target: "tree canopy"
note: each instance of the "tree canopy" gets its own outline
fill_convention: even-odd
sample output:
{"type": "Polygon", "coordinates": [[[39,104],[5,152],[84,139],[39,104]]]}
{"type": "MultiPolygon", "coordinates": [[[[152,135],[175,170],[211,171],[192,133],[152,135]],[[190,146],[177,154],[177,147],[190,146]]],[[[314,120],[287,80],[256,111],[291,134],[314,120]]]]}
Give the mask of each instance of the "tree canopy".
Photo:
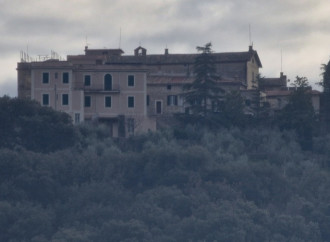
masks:
{"type": "Polygon", "coordinates": [[[195,78],[192,84],[188,84],[184,87],[185,93],[185,100],[190,106],[190,108],[194,114],[201,115],[205,117],[212,111],[212,104],[218,103],[220,99],[220,94],[224,91],[219,86],[217,82],[221,78],[216,71],[215,58],[212,54],[212,43],[208,43],[202,47],[198,46],[197,48],[198,52],[202,52],[195,58],[194,69],[194,76],[195,78]]]}
{"type": "Polygon", "coordinates": [[[323,126],[325,127],[327,131],[330,131],[330,59],[329,62],[326,64],[322,64],[321,68],[322,72],[322,80],[319,84],[323,87],[323,92],[321,96],[321,121],[323,122],[323,126]]]}
{"type": "Polygon", "coordinates": [[[69,115],[63,112],[58,112],[48,107],[42,107],[35,101],[5,97],[0,98],[0,132],[1,136],[0,143],[0,147],[4,147],[11,148],[19,146],[23,147],[29,150],[45,152],[49,152],[59,149],[67,148],[73,145],[75,138],[75,134],[71,119],[69,115]]]}
{"type": "Polygon", "coordinates": [[[312,145],[313,133],[315,129],[315,124],[316,118],[311,98],[311,90],[308,81],[306,77],[300,77],[298,75],[292,85],[294,89],[290,95],[288,104],[280,112],[278,116],[279,120],[279,126],[283,129],[294,129],[299,137],[302,145],[305,149],[309,149],[312,145]]]}

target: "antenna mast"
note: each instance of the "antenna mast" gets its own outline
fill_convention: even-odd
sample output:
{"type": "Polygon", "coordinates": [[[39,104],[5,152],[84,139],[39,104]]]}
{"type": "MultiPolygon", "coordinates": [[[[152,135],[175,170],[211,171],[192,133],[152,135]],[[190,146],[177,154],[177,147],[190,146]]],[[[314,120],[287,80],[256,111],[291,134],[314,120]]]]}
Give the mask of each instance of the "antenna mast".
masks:
{"type": "Polygon", "coordinates": [[[281,72],[283,72],[282,67],[283,63],[282,58],[282,47],[281,50],[281,72]]]}
{"type": "Polygon", "coordinates": [[[251,35],[251,26],[249,23],[249,45],[252,46],[251,35]]]}
{"type": "Polygon", "coordinates": [[[120,30],[119,41],[119,48],[121,48],[121,28],[120,26],[120,30]]]}

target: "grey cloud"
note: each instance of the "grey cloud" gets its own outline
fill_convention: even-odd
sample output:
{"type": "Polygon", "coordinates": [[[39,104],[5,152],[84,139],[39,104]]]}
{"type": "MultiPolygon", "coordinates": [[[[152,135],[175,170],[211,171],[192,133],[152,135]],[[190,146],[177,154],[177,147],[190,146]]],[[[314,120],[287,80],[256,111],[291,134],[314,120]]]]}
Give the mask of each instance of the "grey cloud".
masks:
{"type": "Polygon", "coordinates": [[[4,96],[5,95],[12,97],[16,97],[17,95],[17,84],[15,79],[11,79],[4,82],[0,83],[0,97],[4,96]]]}

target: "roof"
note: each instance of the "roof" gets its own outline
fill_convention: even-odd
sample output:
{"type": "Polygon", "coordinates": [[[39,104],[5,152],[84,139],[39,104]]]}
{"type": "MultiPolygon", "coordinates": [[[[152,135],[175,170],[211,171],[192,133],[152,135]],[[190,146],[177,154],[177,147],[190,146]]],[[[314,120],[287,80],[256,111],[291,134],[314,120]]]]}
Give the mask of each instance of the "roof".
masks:
{"type": "Polygon", "coordinates": [[[282,78],[262,78],[260,81],[260,85],[263,86],[286,86],[286,80],[282,78]]]}
{"type": "Polygon", "coordinates": [[[91,49],[85,48],[85,54],[88,55],[120,55],[124,53],[125,52],[121,49],[91,49]]]}
{"type": "MultiPolygon", "coordinates": [[[[142,56],[128,55],[122,56],[115,61],[127,63],[138,63],[143,62],[150,65],[155,64],[155,65],[162,64],[193,64],[198,53],[194,54],[154,54],[142,56]]],[[[262,67],[262,65],[257,52],[251,48],[249,51],[241,52],[235,52],[215,53],[211,54],[215,57],[215,61],[219,63],[238,62],[245,62],[250,61],[252,57],[254,57],[259,67],[262,67]]]]}
{"type": "MultiPolygon", "coordinates": [[[[147,80],[148,84],[183,84],[192,83],[195,79],[194,77],[180,76],[148,76],[147,80]]],[[[241,81],[233,80],[221,80],[217,83],[220,83],[224,85],[241,85],[242,83],[241,81]]]]}
{"type": "MultiPolygon", "coordinates": [[[[286,96],[289,96],[293,90],[272,90],[270,91],[264,91],[264,94],[265,92],[267,97],[286,96]]],[[[320,95],[320,92],[316,90],[311,90],[307,92],[311,93],[313,95],[320,95]]]]}
{"type": "Polygon", "coordinates": [[[181,84],[192,83],[194,80],[195,79],[191,77],[175,76],[148,76],[147,81],[148,84],[181,84]]]}

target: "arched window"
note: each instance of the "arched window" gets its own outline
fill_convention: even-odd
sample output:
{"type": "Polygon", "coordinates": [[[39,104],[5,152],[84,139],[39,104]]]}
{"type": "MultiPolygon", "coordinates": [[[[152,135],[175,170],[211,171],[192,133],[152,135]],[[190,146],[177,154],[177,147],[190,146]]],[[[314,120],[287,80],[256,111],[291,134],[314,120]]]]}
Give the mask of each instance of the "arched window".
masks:
{"type": "Polygon", "coordinates": [[[110,74],[106,74],[104,77],[104,90],[112,90],[112,76],[110,74]]]}

